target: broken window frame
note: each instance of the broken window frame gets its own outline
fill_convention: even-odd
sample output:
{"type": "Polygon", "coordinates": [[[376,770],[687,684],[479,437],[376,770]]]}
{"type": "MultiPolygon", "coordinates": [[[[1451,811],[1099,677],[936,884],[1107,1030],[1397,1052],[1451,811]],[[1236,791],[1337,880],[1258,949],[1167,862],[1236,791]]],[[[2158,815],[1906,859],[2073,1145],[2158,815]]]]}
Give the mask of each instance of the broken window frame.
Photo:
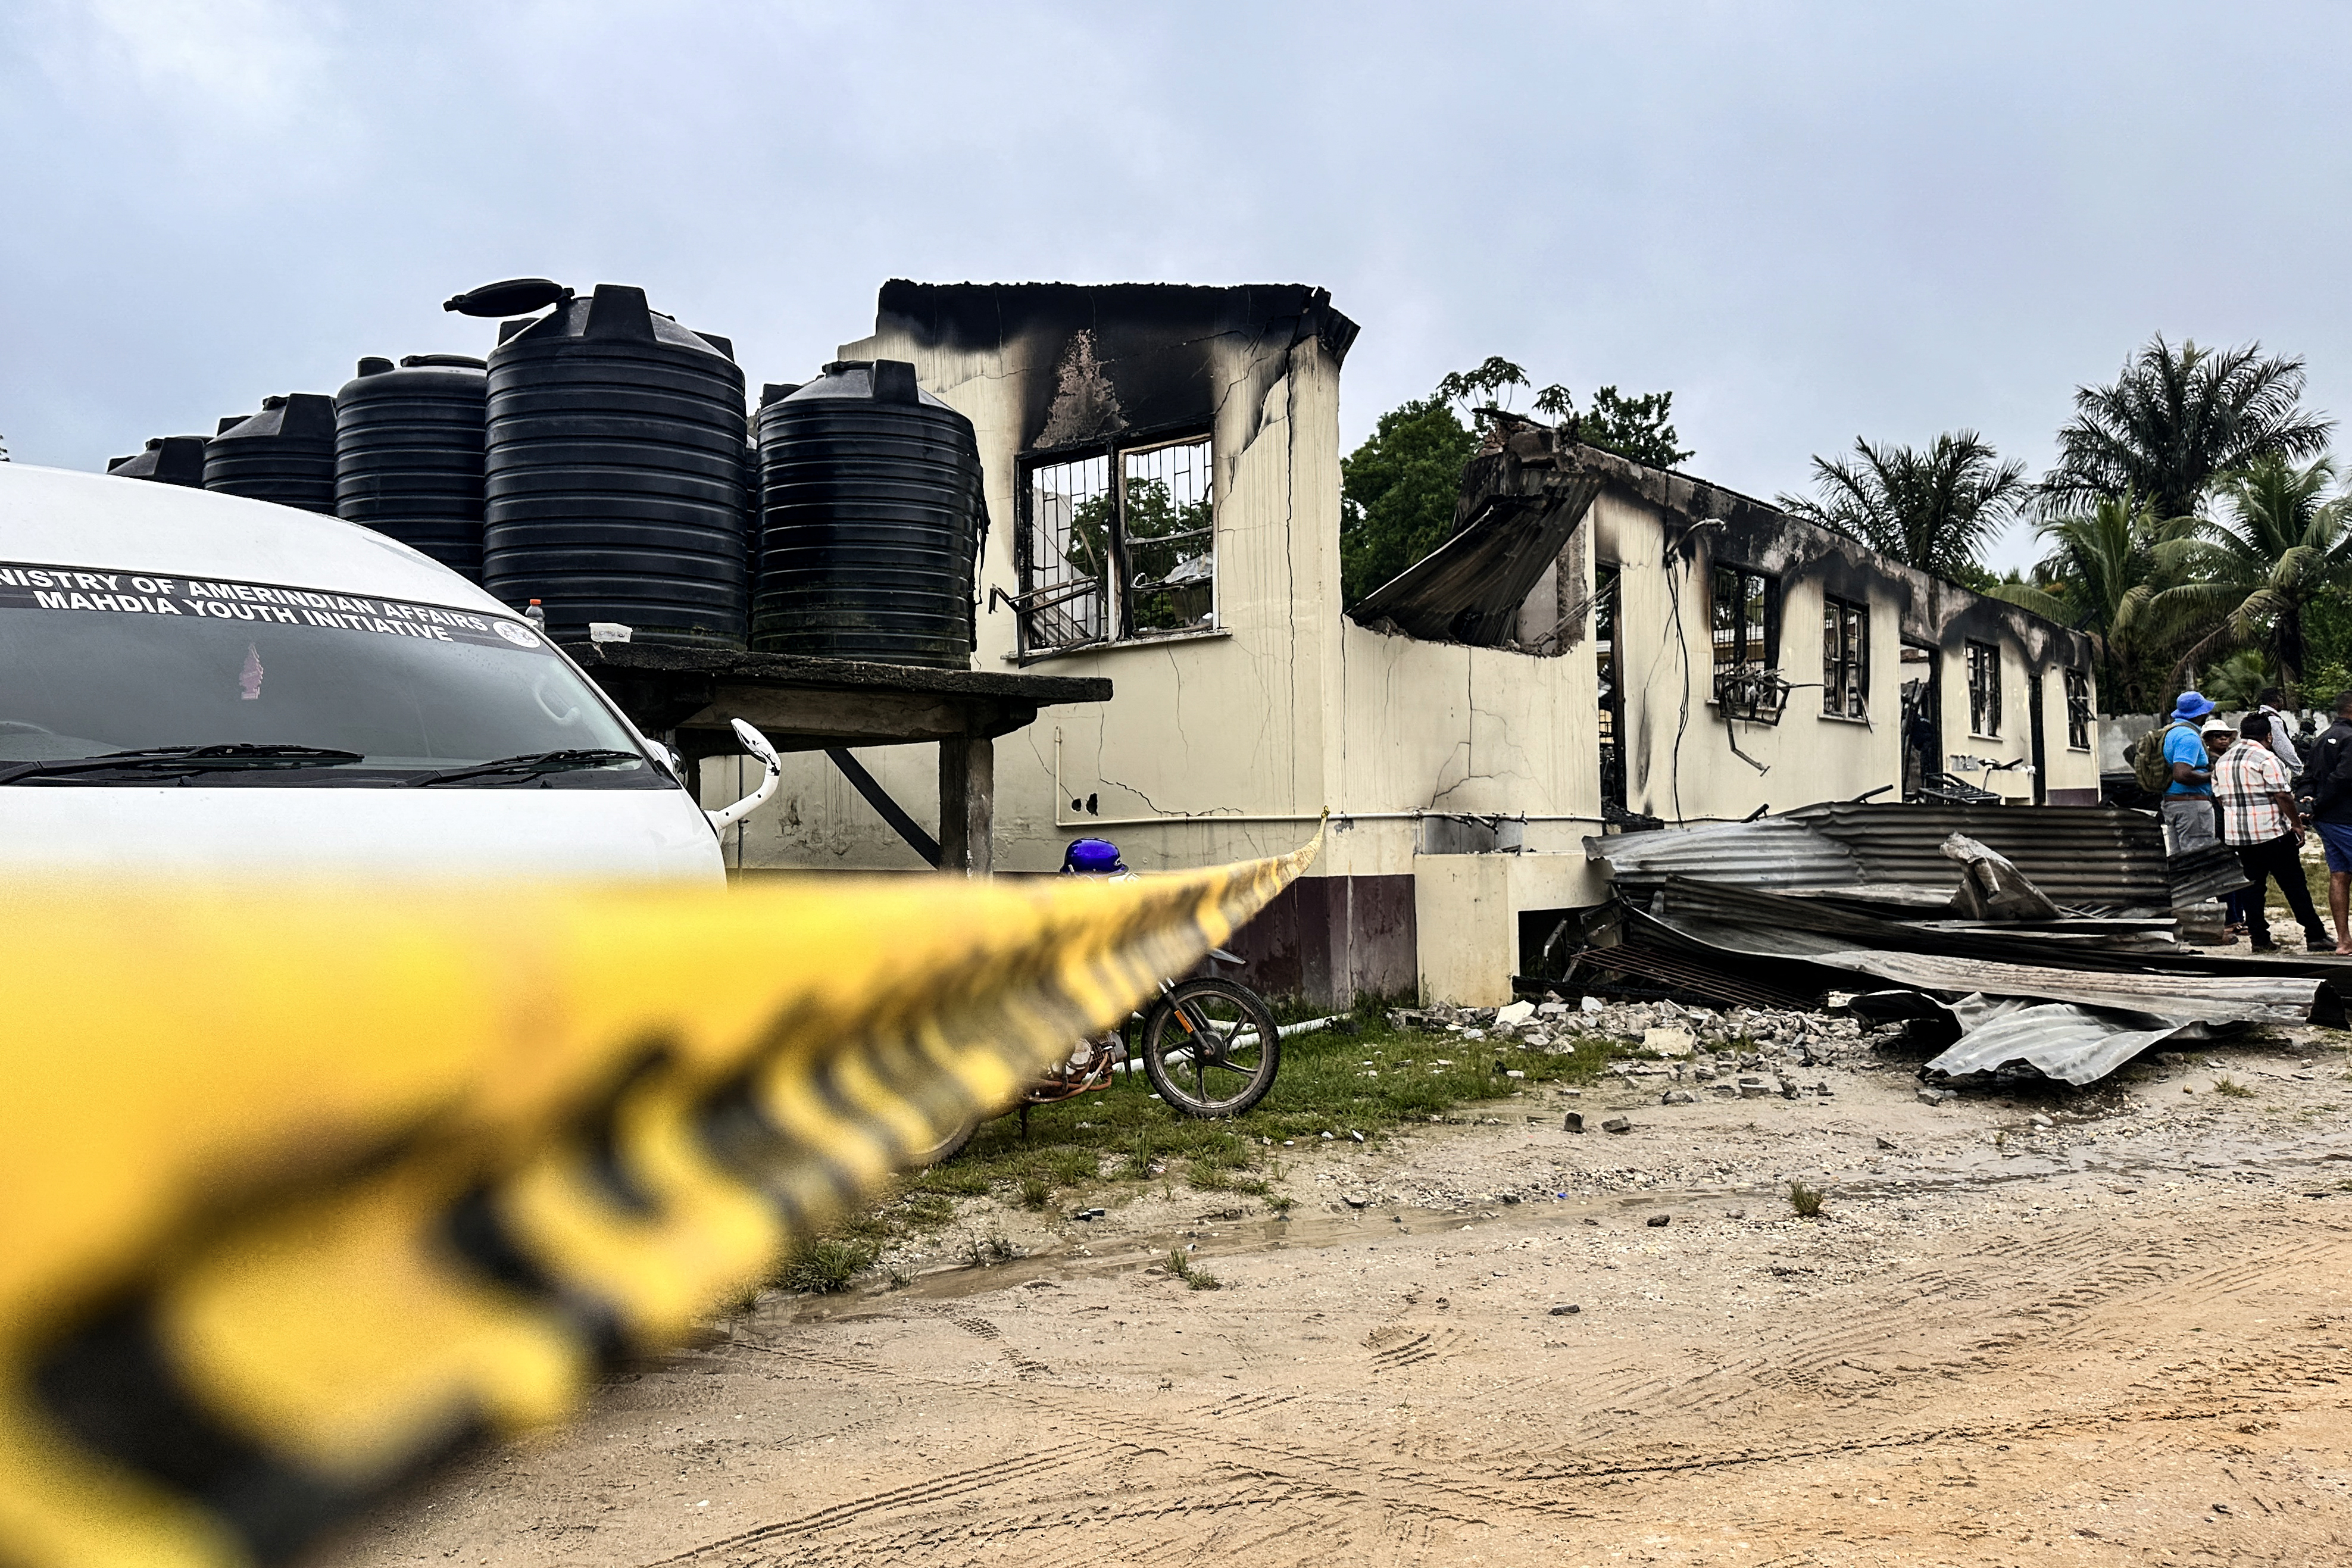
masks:
{"type": "Polygon", "coordinates": [[[1969,700],[1970,733],[1975,738],[2000,739],[2002,688],[1999,644],[1966,639],[1963,646],[1969,700]]]}
{"type": "Polygon", "coordinates": [[[1727,715],[1761,723],[1778,723],[1788,689],[1779,678],[1778,659],[1781,614],[1781,582],[1780,576],[1730,562],[1712,563],[1708,577],[1708,625],[1711,665],[1710,701],[1720,706],[1727,715]],[[1738,606],[1727,616],[1727,602],[1738,606]]]}
{"type": "Polygon", "coordinates": [[[1867,604],[1823,595],[1823,714],[1861,722],[1868,720],[1870,611],[1867,604]]]}
{"type": "Polygon", "coordinates": [[[1016,612],[1016,655],[1023,663],[1083,649],[1208,634],[1222,630],[1217,567],[1218,509],[1214,480],[1214,444],[1210,430],[1192,426],[1180,430],[1132,435],[1115,441],[1025,454],[1018,468],[1019,527],[1015,552],[1017,595],[994,594],[1016,612]],[[1045,574],[1038,558],[1037,479],[1043,473],[1090,464],[1101,464],[1101,483],[1076,501],[1062,543],[1066,564],[1072,543],[1084,538],[1075,513],[1100,500],[1109,503],[1103,521],[1102,566],[1097,574],[1045,574]],[[1169,508],[1180,523],[1193,508],[1205,508],[1205,523],[1138,534],[1148,498],[1137,486],[1160,483],[1164,493],[1178,472],[1196,479],[1193,496],[1169,508]],[[1206,548],[1154,581],[1144,581],[1136,569],[1136,557],[1197,538],[1206,548]],[[1200,612],[1173,626],[1139,626],[1144,605],[1186,596],[1200,612]],[[1135,472],[1137,461],[1187,447],[1197,448],[1197,459],[1165,476],[1135,472]],[[1206,576],[1169,588],[1166,577],[1205,556],[1206,576]],[[1094,614],[1079,616],[1066,606],[1097,597],[1094,614]],[[1047,626],[1064,635],[1040,636],[1047,626]]]}
{"type": "Polygon", "coordinates": [[[2066,716],[2068,746],[2072,750],[2087,752],[2091,749],[2092,701],[2089,671],[2070,668],[2063,670],[2066,716]]]}

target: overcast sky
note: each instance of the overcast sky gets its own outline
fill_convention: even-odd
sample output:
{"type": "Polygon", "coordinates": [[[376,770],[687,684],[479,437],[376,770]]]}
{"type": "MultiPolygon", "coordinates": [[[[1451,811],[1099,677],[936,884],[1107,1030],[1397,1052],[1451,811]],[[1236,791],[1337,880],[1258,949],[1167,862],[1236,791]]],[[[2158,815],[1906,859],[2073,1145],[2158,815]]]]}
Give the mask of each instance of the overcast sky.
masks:
{"type": "MultiPolygon", "coordinates": [[[[94,469],[157,433],[202,432],[274,391],[334,391],[360,354],[488,351],[492,326],[440,312],[445,296],[505,275],[635,283],[685,323],[731,335],[751,381],[799,379],[868,328],[882,279],[1296,281],[1326,286],[1363,328],[1343,381],[1347,441],[1447,372],[1498,353],[1573,389],[1670,390],[1692,471],[1761,497],[1807,483],[1811,454],[1969,426],[2040,471],[2077,384],[2106,380],[2153,331],[2305,354],[2316,406],[2352,412],[2352,312],[2346,295],[2348,8],[2338,5],[1192,5],[648,4],[11,0],[0,9],[0,428],[16,460],[94,469]]],[[[2021,531],[1997,559],[2031,559],[2021,531]]]]}

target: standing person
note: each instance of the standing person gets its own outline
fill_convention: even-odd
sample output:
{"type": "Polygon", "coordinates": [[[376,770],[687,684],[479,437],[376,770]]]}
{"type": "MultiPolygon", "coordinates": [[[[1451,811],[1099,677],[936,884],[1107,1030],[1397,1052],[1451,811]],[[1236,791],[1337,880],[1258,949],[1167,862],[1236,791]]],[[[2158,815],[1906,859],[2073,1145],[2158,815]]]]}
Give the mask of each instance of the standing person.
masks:
{"type": "Polygon", "coordinates": [[[2320,736],[2313,750],[2301,782],[2313,801],[2313,824],[2323,843],[2329,874],[2329,907],[2336,935],[2336,953],[2352,957],[2352,930],[2347,930],[2347,915],[2352,913],[2352,689],[2337,696],[2335,722],[2320,736]]]}
{"type": "MultiPolygon", "coordinates": [[[[2206,716],[2199,736],[2208,761],[2207,768],[2215,795],[2212,806],[2216,833],[2222,843],[2235,846],[2230,837],[2219,793],[2218,763],[2240,742],[2242,731],[2217,711],[2206,716]]],[[[2223,897],[2226,918],[2225,934],[2232,938],[2249,934],[2249,905],[2261,895],[2258,884],[2235,889],[2223,897]]]]}
{"type": "Polygon", "coordinates": [[[2171,855],[2179,855],[2216,843],[2217,835],[2207,755],[2200,732],[2200,722],[2216,706],[2195,690],[2181,692],[2161,741],[2161,753],[2170,775],[2160,806],[2171,855]]]}
{"type": "Polygon", "coordinates": [[[2316,916],[2303,872],[2299,852],[2305,826],[2285,768],[2269,748],[2270,718],[2258,710],[2242,717],[2238,743],[2224,745],[2211,769],[2211,783],[2221,807],[2222,838],[2234,848],[2250,885],[2243,894],[2244,913],[2254,952],[2275,951],[2266,914],[2267,879],[2275,879],[2305,932],[2308,952],[2333,952],[2341,945],[2331,938],[2316,916]]]}
{"type": "Polygon", "coordinates": [[[2284,693],[2283,689],[2264,688],[2258,695],[2258,712],[2269,720],[2268,731],[2259,738],[2274,754],[2285,768],[2291,779],[2300,774],[2303,765],[2294,740],[2294,723],[2283,710],[2284,693]]]}

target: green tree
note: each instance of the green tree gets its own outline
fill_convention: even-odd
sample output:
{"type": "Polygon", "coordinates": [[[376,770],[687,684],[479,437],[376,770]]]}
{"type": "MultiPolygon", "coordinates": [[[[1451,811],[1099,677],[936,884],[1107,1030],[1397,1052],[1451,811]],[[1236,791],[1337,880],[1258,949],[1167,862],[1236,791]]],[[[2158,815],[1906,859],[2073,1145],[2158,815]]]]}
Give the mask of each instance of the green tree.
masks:
{"type": "Polygon", "coordinates": [[[2216,498],[2221,516],[2198,519],[2183,536],[2158,545],[2158,561],[2185,579],[2161,591],[2158,602],[2187,625],[2209,629],[2184,651],[2176,668],[2179,674],[2239,648],[2256,648],[2270,658],[2284,685],[2296,686],[2312,664],[2305,621],[2314,605],[2339,596],[2352,583],[2352,537],[2345,500],[2326,498],[2336,471],[2326,458],[2302,466],[2267,456],[2221,480],[2216,498]]]}
{"type": "Polygon", "coordinates": [[[2128,361],[2114,384],[2075,390],[2075,414],[2059,432],[2059,460],[2039,487],[2046,507],[2078,511],[2099,500],[2139,496],[2163,518],[2196,513],[2217,478],[2266,458],[2292,462],[2312,458],[2326,448],[2334,422],[2300,407],[2305,364],[2300,357],[2262,356],[2259,343],[2218,352],[2185,340],[2176,352],[2159,334],[2128,361]]]}
{"type": "Polygon", "coordinates": [[[2152,510],[2127,499],[2100,500],[2085,514],[2040,520],[2035,532],[2047,551],[2026,584],[1999,584],[1993,595],[2093,636],[2100,649],[2099,690],[2112,711],[2143,711],[2158,699],[2155,682],[2167,672],[2154,666],[2168,632],[2156,597],[2173,577],[2158,561],[2158,547],[2168,540],[2185,536],[2193,521],[2183,517],[2160,521],[2152,510]]]}
{"type": "MultiPolygon", "coordinates": [[[[1482,409],[1508,406],[1519,390],[1533,386],[1522,365],[1491,355],[1476,367],[1443,376],[1431,395],[1383,414],[1373,436],[1343,461],[1342,597],[1352,605],[1450,538],[1465,469],[1479,447],[1475,426],[1482,409]]],[[[1624,397],[1610,385],[1593,395],[1591,411],[1579,416],[1570,390],[1553,383],[1533,392],[1534,411],[1573,428],[1574,438],[1652,466],[1671,467],[1695,455],[1682,448],[1671,422],[1671,392],[1624,397]]]]}
{"type": "Polygon", "coordinates": [[[1353,605],[1443,542],[1451,534],[1465,468],[1476,450],[1476,437],[1454,413],[1450,397],[1440,393],[1382,414],[1373,435],[1342,462],[1341,559],[1343,599],[1353,605]]]}
{"type": "MultiPolygon", "coordinates": [[[[1205,495],[1190,503],[1177,503],[1166,480],[1130,474],[1126,479],[1125,542],[1128,561],[1129,612],[1135,630],[1170,629],[1198,624],[1211,613],[1212,590],[1208,551],[1213,501],[1205,495]]],[[[1066,560],[1074,575],[1106,579],[1112,495],[1107,489],[1074,508],[1066,560]]]]}
{"type": "Polygon", "coordinates": [[[1674,468],[1696,455],[1693,451],[1678,448],[1678,435],[1670,421],[1673,393],[1662,392],[1624,398],[1612,384],[1594,392],[1589,411],[1576,417],[1577,438],[1587,445],[1609,450],[1640,463],[1661,468],[1674,468]]]}
{"type": "Polygon", "coordinates": [[[1814,457],[1816,498],[1780,496],[1777,503],[1786,511],[1849,535],[1916,568],[1958,581],[1973,572],[1984,580],[1979,559],[1983,546],[2009,521],[2030,492],[2021,461],[2000,462],[1992,447],[1971,430],[1939,434],[1924,450],[1904,446],[1875,446],[1857,437],[1853,459],[1814,457]]]}

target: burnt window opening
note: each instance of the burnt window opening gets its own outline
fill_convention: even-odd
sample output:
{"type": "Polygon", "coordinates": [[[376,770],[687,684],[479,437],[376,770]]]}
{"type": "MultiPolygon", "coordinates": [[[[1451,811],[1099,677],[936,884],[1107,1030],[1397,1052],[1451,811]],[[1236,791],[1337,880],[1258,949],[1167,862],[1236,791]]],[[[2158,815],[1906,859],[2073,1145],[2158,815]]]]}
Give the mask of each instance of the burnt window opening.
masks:
{"type": "Polygon", "coordinates": [[[1023,472],[1018,595],[1010,599],[1018,617],[1019,653],[1024,658],[1081,647],[1215,627],[1215,540],[1211,440],[1205,436],[1104,448],[1028,464],[1023,472]]]}
{"type": "Polygon", "coordinates": [[[1777,673],[1780,611],[1780,585],[1779,578],[1738,566],[1717,565],[1711,572],[1710,590],[1713,665],[1711,697],[1730,714],[1764,722],[1777,722],[1786,690],[1777,673]]]}
{"type": "Polygon", "coordinates": [[[1869,612],[1866,605],[1824,596],[1822,656],[1823,713],[1859,721],[1868,719],[1869,612]]]}
{"type": "Polygon", "coordinates": [[[1999,739],[2002,701],[2000,652],[1997,646],[1970,640],[1965,643],[1971,734],[1985,738],[1999,739]]]}
{"type": "Polygon", "coordinates": [[[2092,703],[2089,676],[2085,670],[2068,668],[2063,673],[2068,743],[2071,750],[2088,751],[2091,746],[2092,703]]]}

